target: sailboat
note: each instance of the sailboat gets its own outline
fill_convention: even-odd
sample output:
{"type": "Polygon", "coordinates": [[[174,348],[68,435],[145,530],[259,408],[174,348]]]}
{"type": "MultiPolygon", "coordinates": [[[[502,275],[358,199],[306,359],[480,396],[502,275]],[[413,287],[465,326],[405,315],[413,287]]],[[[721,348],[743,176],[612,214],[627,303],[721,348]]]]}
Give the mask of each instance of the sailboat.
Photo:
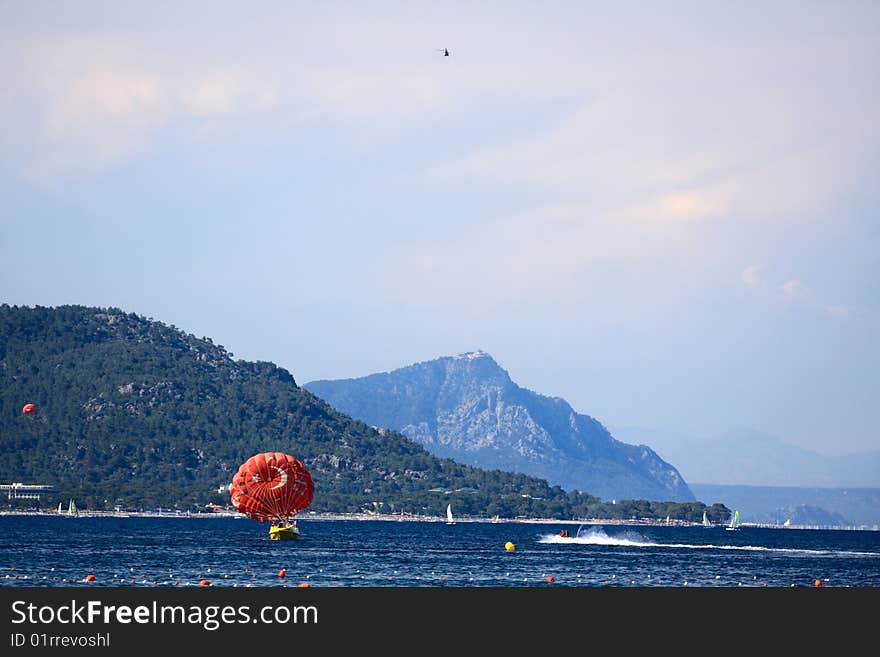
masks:
{"type": "Polygon", "coordinates": [[[740,513],[738,509],[736,509],[731,519],[729,525],[724,529],[731,531],[739,529],[741,523],[740,520],[740,513]]]}
{"type": "Polygon", "coordinates": [[[703,527],[709,528],[712,526],[707,516],[707,513],[704,509],[702,519],[702,523],[703,527]]]}
{"type": "Polygon", "coordinates": [[[448,504],[446,509],[447,523],[445,524],[450,525],[455,524],[451,508],[451,504],[448,504]]]}
{"type": "Polygon", "coordinates": [[[63,512],[62,502],[59,502],[57,512],[60,516],[61,514],[62,516],[63,512]]]}
{"type": "Polygon", "coordinates": [[[75,503],[72,497],[69,502],[67,513],[67,517],[78,517],[78,511],[75,503]]]}

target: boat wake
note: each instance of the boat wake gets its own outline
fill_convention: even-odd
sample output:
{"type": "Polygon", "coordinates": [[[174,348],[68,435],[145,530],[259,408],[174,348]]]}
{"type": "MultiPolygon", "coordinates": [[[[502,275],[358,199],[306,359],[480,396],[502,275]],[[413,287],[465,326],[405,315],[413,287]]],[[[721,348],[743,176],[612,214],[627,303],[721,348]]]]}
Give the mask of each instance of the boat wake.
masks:
{"type": "Polygon", "coordinates": [[[547,544],[586,545],[621,547],[690,549],[699,550],[718,550],[783,553],[815,556],[854,557],[865,557],[880,558],[880,553],[872,552],[787,548],[748,545],[714,544],[661,543],[647,540],[637,532],[629,531],[609,536],[602,527],[592,527],[585,530],[582,525],[574,536],[567,537],[556,534],[546,534],[541,536],[538,542],[547,544]]]}
{"type": "Polygon", "coordinates": [[[593,527],[587,530],[581,526],[574,536],[569,537],[556,534],[547,534],[538,539],[540,543],[576,544],[589,545],[640,547],[662,547],[662,544],[655,543],[647,541],[636,532],[628,531],[618,535],[608,536],[602,527],[593,527]]]}

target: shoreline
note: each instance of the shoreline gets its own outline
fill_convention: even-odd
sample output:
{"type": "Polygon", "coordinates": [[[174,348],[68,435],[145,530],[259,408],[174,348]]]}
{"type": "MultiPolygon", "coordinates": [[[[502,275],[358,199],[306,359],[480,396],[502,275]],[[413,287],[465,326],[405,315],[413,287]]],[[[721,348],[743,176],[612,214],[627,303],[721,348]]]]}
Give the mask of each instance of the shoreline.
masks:
{"type": "MultiPolygon", "coordinates": [[[[505,524],[590,525],[700,527],[703,523],[678,520],[669,521],[650,519],[588,519],[524,518],[501,518],[497,520],[487,517],[461,517],[456,519],[456,524],[472,523],[505,524]]],[[[177,511],[134,511],[126,512],[85,510],[78,513],[77,519],[92,518],[169,518],[192,519],[248,519],[239,513],[227,511],[200,513],[177,511]]],[[[297,521],[336,521],[345,520],[383,522],[437,522],[446,523],[446,518],[441,516],[425,516],[365,513],[329,513],[307,512],[296,516],[297,521]]],[[[743,523],[741,527],[783,529],[813,529],[875,531],[880,530],[879,526],[823,526],[793,525],[786,527],[780,524],[743,523]]],[[[56,510],[38,511],[31,510],[25,511],[1,510],[0,516],[43,516],[68,518],[66,513],[59,514],[56,510]]],[[[721,529],[724,525],[715,525],[709,529],[721,529]]]]}
{"type": "MultiPolygon", "coordinates": [[[[471,523],[491,523],[574,524],[592,525],[615,524],[623,525],[692,526],[700,526],[699,522],[673,521],[668,523],[662,520],[644,519],[576,519],[536,518],[500,518],[496,520],[490,517],[460,517],[455,520],[456,524],[471,523]]],[[[242,514],[227,511],[203,513],[195,513],[179,511],[131,511],[125,512],[80,510],[76,518],[171,518],[194,519],[217,519],[221,518],[246,519],[242,514]]],[[[296,516],[297,521],[331,521],[346,520],[400,522],[448,522],[445,516],[425,516],[390,514],[360,513],[340,513],[306,512],[296,516]]],[[[56,510],[38,511],[24,511],[2,510],[0,516],[33,516],[68,517],[66,512],[59,514],[56,510]]]]}

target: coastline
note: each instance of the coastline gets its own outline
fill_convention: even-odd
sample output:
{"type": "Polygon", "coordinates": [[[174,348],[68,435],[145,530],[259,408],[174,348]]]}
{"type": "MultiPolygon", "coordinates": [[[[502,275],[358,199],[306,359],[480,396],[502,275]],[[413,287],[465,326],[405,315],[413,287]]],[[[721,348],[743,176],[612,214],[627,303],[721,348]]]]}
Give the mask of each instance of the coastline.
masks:
{"type": "MultiPolygon", "coordinates": [[[[697,526],[698,522],[673,521],[669,523],[660,520],[646,519],[593,519],[521,518],[500,518],[496,520],[489,517],[457,517],[455,523],[505,523],[550,524],[618,525],[697,526]]],[[[132,511],[124,512],[79,510],[77,518],[163,518],[216,519],[221,518],[246,519],[240,513],[226,511],[202,513],[195,513],[179,511],[132,511]]],[[[308,512],[297,515],[297,520],[331,521],[346,520],[400,522],[447,522],[446,516],[421,516],[402,514],[352,513],[330,513],[308,512]]],[[[1,510],[0,516],[35,516],[68,517],[65,513],[59,514],[56,510],[39,511],[29,510],[25,511],[1,510]]]]}
{"type": "MultiPolygon", "coordinates": [[[[500,518],[496,520],[489,517],[457,517],[456,523],[502,523],[563,525],[578,524],[583,525],[662,526],[677,526],[682,527],[701,526],[701,523],[676,520],[668,522],[664,520],[646,519],[584,519],[578,518],[568,519],[546,518],[500,518]]],[[[446,516],[428,516],[400,514],[362,513],[329,513],[308,512],[297,515],[297,521],[338,521],[425,522],[435,522],[446,523],[446,516]]],[[[89,518],[156,518],[215,519],[224,518],[245,519],[246,517],[236,512],[225,511],[198,513],[179,511],[133,511],[125,512],[80,510],[76,519],[89,518]]],[[[55,510],[38,511],[32,510],[23,511],[1,510],[0,516],[32,516],[69,517],[64,513],[60,514],[55,510]]]]}
{"type": "MultiPolygon", "coordinates": [[[[501,518],[497,520],[487,517],[457,517],[455,523],[501,523],[561,525],[620,526],[647,526],[700,527],[703,523],[678,520],[669,521],[644,518],[640,519],[582,518],[563,519],[553,518],[501,518]]],[[[446,516],[426,516],[422,515],[367,513],[333,513],[308,512],[297,515],[297,521],[341,521],[404,522],[435,522],[446,523],[446,516]]],[[[181,511],[131,511],[125,512],[80,510],[76,519],[93,518],[152,518],[217,519],[222,518],[247,519],[237,512],[227,511],[196,513],[181,511]]],[[[780,524],[742,523],[741,527],[780,529],[812,529],[866,531],[880,531],[879,526],[826,526],[796,525],[784,526],[780,524]]],[[[0,516],[69,517],[64,513],[60,514],[55,510],[0,510],[0,516]]],[[[715,525],[710,529],[721,529],[724,525],[715,525]]]]}

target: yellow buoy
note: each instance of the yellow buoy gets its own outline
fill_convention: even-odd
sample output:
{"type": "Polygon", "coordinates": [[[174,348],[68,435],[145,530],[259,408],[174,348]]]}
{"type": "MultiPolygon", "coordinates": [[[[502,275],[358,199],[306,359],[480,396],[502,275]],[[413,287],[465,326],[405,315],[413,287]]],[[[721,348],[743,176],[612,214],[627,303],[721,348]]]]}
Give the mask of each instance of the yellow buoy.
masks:
{"type": "Polygon", "coordinates": [[[515,550],[515,546],[512,542],[508,541],[505,545],[505,549],[509,552],[513,552],[515,550]]]}

